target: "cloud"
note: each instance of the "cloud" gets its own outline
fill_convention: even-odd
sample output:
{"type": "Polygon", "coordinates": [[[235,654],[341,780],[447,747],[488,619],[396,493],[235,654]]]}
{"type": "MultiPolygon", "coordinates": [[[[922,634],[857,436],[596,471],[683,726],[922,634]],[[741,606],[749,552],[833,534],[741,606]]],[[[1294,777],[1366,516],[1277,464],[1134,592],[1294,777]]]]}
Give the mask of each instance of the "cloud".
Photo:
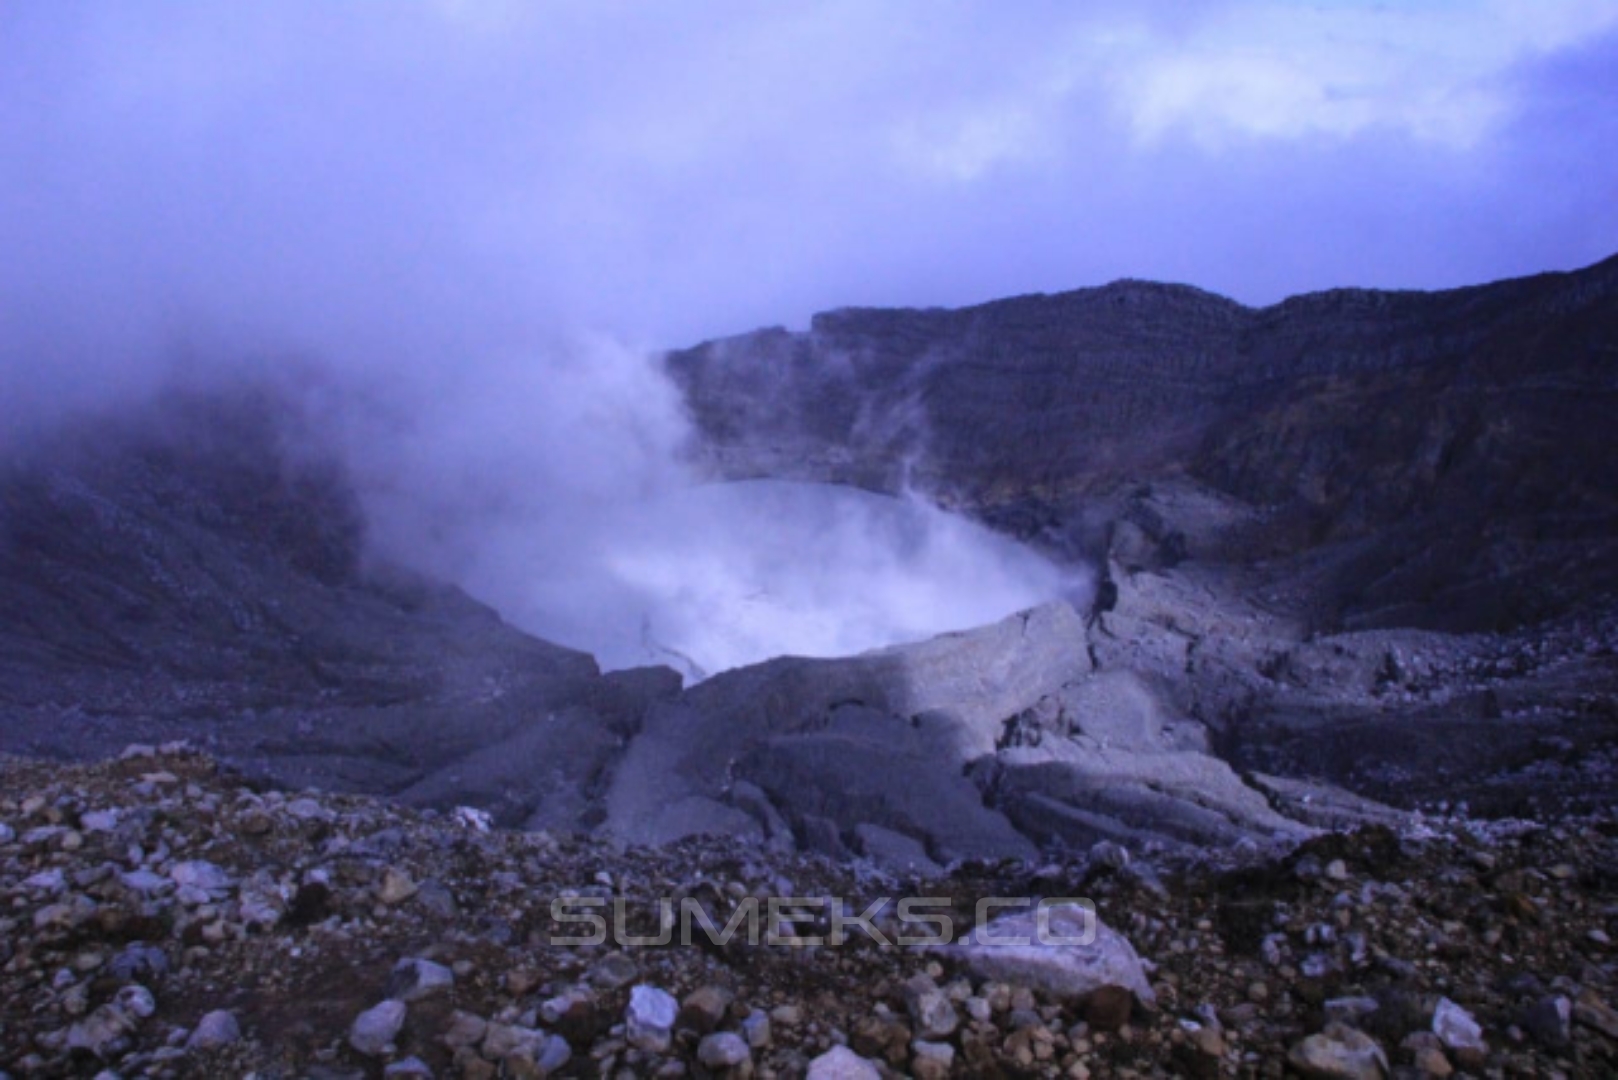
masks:
{"type": "Polygon", "coordinates": [[[1204,146],[1215,147],[1237,138],[1351,137],[1375,128],[1458,150],[1474,148],[1520,108],[1509,75],[1519,66],[1610,32],[1618,23],[1618,5],[1607,0],[1557,0],[1527,5],[1500,0],[1487,3],[1240,3],[1176,40],[1141,31],[1114,53],[1114,93],[1138,137],[1152,141],[1181,130],[1204,146]]]}

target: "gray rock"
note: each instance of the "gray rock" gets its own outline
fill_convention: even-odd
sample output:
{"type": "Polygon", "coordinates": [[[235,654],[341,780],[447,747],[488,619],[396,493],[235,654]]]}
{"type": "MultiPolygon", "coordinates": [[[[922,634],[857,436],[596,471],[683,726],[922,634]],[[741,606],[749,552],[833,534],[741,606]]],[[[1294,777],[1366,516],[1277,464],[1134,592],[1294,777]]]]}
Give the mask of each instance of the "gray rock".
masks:
{"type": "Polygon", "coordinates": [[[465,1046],[474,1046],[483,1042],[490,1026],[483,1017],[457,1009],[452,1015],[450,1025],[441,1037],[441,1041],[453,1051],[465,1046]]]}
{"type": "Polygon", "coordinates": [[[160,947],[140,942],[136,942],[127,946],[110,962],[109,969],[114,976],[124,982],[160,976],[168,971],[169,963],[166,953],[160,947]]]}
{"type": "Polygon", "coordinates": [[[1572,1041],[1573,1004],[1565,995],[1539,997],[1522,1011],[1520,1025],[1539,1043],[1553,1049],[1566,1048],[1572,1041]]]}
{"type": "Polygon", "coordinates": [[[402,1001],[386,1000],[358,1015],[352,1024],[349,1035],[349,1043],[359,1053],[371,1057],[381,1056],[393,1042],[402,1028],[407,1014],[407,1007],[402,1001]]]}
{"type": "Polygon", "coordinates": [[[857,851],[880,868],[899,874],[933,877],[941,875],[945,869],[930,858],[923,843],[908,835],[870,823],[861,823],[853,829],[857,851]]]}
{"type": "Polygon", "coordinates": [[[460,912],[451,889],[436,879],[428,879],[419,883],[418,891],[415,898],[416,904],[424,911],[444,919],[452,919],[460,912]]]}
{"type": "Polygon", "coordinates": [[[1128,849],[1121,845],[1108,840],[1102,840],[1093,844],[1087,857],[1091,865],[1116,870],[1120,870],[1129,864],[1130,858],[1128,849]]]}
{"type": "Polygon", "coordinates": [[[136,892],[146,894],[158,894],[173,888],[173,881],[144,868],[118,875],[124,886],[136,892]]]}
{"type": "Polygon", "coordinates": [[[1379,1009],[1379,1002],[1375,998],[1363,996],[1330,999],[1323,1003],[1322,1010],[1328,1021],[1339,1021],[1353,1027],[1364,1027],[1365,1018],[1379,1009]]]}
{"type": "Polygon", "coordinates": [[[719,802],[738,778],[797,816],[831,818],[840,832],[865,824],[905,833],[923,827],[927,848],[949,857],[1031,855],[1034,848],[995,811],[985,807],[981,791],[961,776],[961,764],[994,751],[1005,720],[1089,670],[1083,623],[1068,605],[1057,603],[1016,615],[990,626],[840,660],[781,659],[717,675],[686,691],[676,703],[655,706],[617,772],[608,797],[607,832],[632,842],[665,843],[699,829],[743,835],[761,832],[758,820],[719,802]]]}
{"type": "Polygon", "coordinates": [[[66,890],[67,884],[63,871],[59,868],[52,868],[33,874],[21,882],[22,887],[30,891],[50,895],[58,894],[66,890]]]}
{"type": "Polygon", "coordinates": [[[682,1027],[689,1028],[700,1035],[710,1033],[721,1024],[734,997],[734,993],[725,988],[710,984],[698,988],[687,995],[681,1005],[677,1022],[682,1027]]]}
{"type": "Polygon", "coordinates": [[[429,1066],[418,1057],[413,1056],[388,1064],[383,1070],[383,1076],[392,1080],[433,1080],[434,1075],[429,1066]]]}
{"type": "Polygon", "coordinates": [[[1573,1014],[1576,1022],[1600,1032],[1610,1038],[1618,1041],[1618,1011],[1602,1000],[1588,987],[1573,1004],[1573,1014]]]}
{"type": "Polygon", "coordinates": [[[79,827],[87,832],[111,832],[118,827],[118,810],[92,810],[79,816],[79,827]]]}
{"type": "Polygon", "coordinates": [[[237,919],[245,926],[264,932],[272,929],[278,925],[286,910],[286,902],[279,889],[274,882],[255,878],[243,883],[237,907],[237,919]]]}
{"type": "Polygon", "coordinates": [[[299,797],[288,802],[284,807],[284,812],[293,817],[302,820],[328,822],[335,820],[336,814],[314,798],[299,797]]]}

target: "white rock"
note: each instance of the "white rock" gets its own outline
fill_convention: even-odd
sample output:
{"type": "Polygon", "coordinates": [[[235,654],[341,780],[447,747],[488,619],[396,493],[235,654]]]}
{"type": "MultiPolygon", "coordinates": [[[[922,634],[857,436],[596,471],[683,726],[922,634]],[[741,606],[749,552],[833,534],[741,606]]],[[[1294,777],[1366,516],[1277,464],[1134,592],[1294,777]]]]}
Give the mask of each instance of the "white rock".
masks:
{"type": "Polygon", "coordinates": [[[669,1048],[674,1024],[678,1014],[678,1004],[674,997],[657,987],[643,984],[633,986],[626,1014],[626,1037],[631,1045],[650,1052],[661,1053],[669,1048]]]}
{"type": "Polygon", "coordinates": [[[352,1025],[349,1037],[350,1045],[357,1051],[368,1056],[380,1056],[393,1041],[403,1026],[408,1007],[401,1001],[387,1000],[359,1014],[352,1025]]]}
{"type": "Polygon", "coordinates": [[[80,817],[81,829],[91,832],[109,832],[115,829],[120,818],[120,812],[114,809],[87,812],[80,817]]]}
{"type": "Polygon", "coordinates": [[[698,1045],[698,1059],[704,1065],[713,1069],[728,1068],[742,1064],[750,1059],[751,1051],[747,1043],[738,1035],[732,1032],[720,1032],[706,1035],[698,1045]]]}
{"type": "Polygon", "coordinates": [[[811,1060],[805,1080],[881,1080],[881,1073],[872,1062],[856,1054],[845,1046],[838,1046],[811,1060]]]}
{"type": "Polygon", "coordinates": [[[376,890],[378,899],[383,903],[390,906],[401,903],[413,896],[419,891],[419,886],[405,870],[390,866],[384,872],[376,890]]]}
{"type": "Polygon", "coordinates": [[[498,1061],[517,1055],[523,1055],[536,1060],[543,1054],[545,1034],[539,1030],[519,1025],[491,1022],[486,1025],[480,1048],[484,1057],[498,1061]]]}
{"type": "Polygon", "coordinates": [[[537,1061],[541,1075],[548,1075],[562,1068],[571,1059],[572,1049],[566,1039],[558,1035],[550,1035],[545,1041],[537,1061]]]}
{"type": "Polygon", "coordinates": [[[954,1047],[948,1043],[922,1040],[916,1040],[910,1045],[913,1053],[912,1072],[918,1077],[946,1077],[952,1074],[955,1055],[954,1047]]]}
{"type": "Polygon", "coordinates": [[[755,1049],[768,1047],[772,1040],[771,1020],[769,1015],[760,1009],[754,1009],[741,1023],[742,1033],[749,1045],[755,1049]]]}
{"type": "Polygon", "coordinates": [[[451,813],[451,820],[463,827],[479,832],[488,832],[492,827],[493,821],[491,815],[485,811],[475,808],[466,806],[456,806],[451,813]]]}
{"type": "Polygon", "coordinates": [[[1483,1037],[1481,1028],[1467,1011],[1447,998],[1441,998],[1436,1008],[1431,1029],[1449,1049],[1459,1051],[1472,1051],[1487,1054],[1487,1045],[1483,1037]]]}
{"type": "Polygon", "coordinates": [[[170,877],[180,890],[192,889],[213,896],[228,892],[233,884],[233,880],[228,873],[216,865],[201,859],[176,863],[170,870],[170,877]]]}
{"type": "Polygon", "coordinates": [[[284,808],[285,812],[291,816],[304,820],[324,821],[328,822],[334,820],[336,816],[332,811],[313,798],[301,797],[289,801],[284,808]]]}
{"type": "Polygon", "coordinates": [[[1307,1037],[1292,1048],[1287,1060],[1302,1076],[1324,1080],[1382,1080],[1390,1074],[1388,1061],[1379,1044],[1369,1036],[1342,1023],[1332,1022],[1321,1032],[1307,1037]]]}
{"type": "Polygon", "coordinates": [[[925,1040],[935,1040],[947,1039],[958,1027],[959,1017],[952,1002],[930,977],[921,973],[907,981],[904,987],[906,1006],[913,1023],[916,1035],[925,1040]]]}
{"type": "Polygon", "coordinates": [[[32,875],[22,882],[22,886],[31,891],[55,894],[65,891],[66,887],[66,881],[63,872],[60,868],[52,868],[32,875]]]}
{"type": "Polygon", "coordinates": [[[1079,904],[1054,904],[1045,909],[1048,916],[1041,941],[1041,918],[1032,910],[1004,916],[974,930],[969,939],[949,948],[977,977],[1043,991],[1059,998],[1081,999],[1102,988],[1117,987],[1129,990],[1143,1006],[1155,1007],[1155,997],[1140,959],[1126,938],[1100,922],[1091,909],[1079,904]]]}
{"type": "Polygon", "coordinates": [[[226,1010],[215,1010],[203,1015],[186,1042],[187,1047],[193,1049],[207,1049],[232,1044],[241,1037],[239,1024],[233,1012],[226,1010]]]}
{"type": "Polygon", "coordinates": [[[449,989],[454,985],[454,974],[450,968],[429,960],[418,958],[404,958],[396,964],[390,976],[385,993],[388,998],[405,1002],[412,1002],[449,989]]]}
{"type": "Polygon", "coordinates": [[[142,1019],[149,1017],[157,1010],[154,995],[145,987],[138,984],[132,984],[120,988],[114,997],[114,1003],[135,1018],[142,1019]]]}
{"type": "Polygon", "coordinates": [[[237,919],[245,926],[256,927],[262,931],[273,929],[283,917],[286,907],[286,900],[278,888],[261,882],[243,886],[237,909],[237,919]]]}
{"type": "Polygon", "coordinates": [[[115,1005],[109,1003],[99,1007],[85,1019],[72,1025],[67,1034],[65,1046],[69,1050],[84,1050],[102,1059],[112,1057],[127,1044],[127,1037],[136,1027],[136,1019],[115,1005]]]}

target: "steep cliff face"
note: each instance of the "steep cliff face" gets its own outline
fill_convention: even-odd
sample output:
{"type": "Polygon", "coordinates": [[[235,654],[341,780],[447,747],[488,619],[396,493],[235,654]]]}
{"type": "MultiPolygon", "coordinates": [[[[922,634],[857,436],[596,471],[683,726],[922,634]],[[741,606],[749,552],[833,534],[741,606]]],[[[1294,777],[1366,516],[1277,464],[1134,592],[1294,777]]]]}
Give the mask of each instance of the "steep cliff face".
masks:
{"type": "Polygon", "coordinates": [[[669,354],[666,365],[686,390],[712,465],[726,475],[792,475],[888,489],[911,483],[1018,532],[1096,547],[1073,528],[1141,484],[1190,481],[1251,511],[1243,528],[1178,538],[1187,553],[1224,561],[1304,560],[1323,624],[1495,627],[1558,614],[1592,593],[1618,587],[1618,456],[1611,453],[1610,417],[1618,403],[1618,262],[1617,258],[1584,270],[1431,294],[1336,290],[1254,310],[1191,288],[1130,282],[1053,296],[1022,297],[955,311],[839,311],[816,317],[806,334],[769,330],[669,354]]]}

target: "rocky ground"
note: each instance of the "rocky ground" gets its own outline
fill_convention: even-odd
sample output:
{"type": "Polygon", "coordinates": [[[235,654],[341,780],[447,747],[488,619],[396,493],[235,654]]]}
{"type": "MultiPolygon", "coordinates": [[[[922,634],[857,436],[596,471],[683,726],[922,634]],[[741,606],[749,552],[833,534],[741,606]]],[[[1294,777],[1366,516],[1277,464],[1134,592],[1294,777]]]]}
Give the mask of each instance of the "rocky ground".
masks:
{"type": "MultiPolygon", "coordinates": [[[[690,839],[663,849],[616,849],[598,840],[491,830],[477,812],[422,813],[368,797],[267,791],[200,754],[175,746],[81,766],[5,759],[0,772],[0,1069],[10,1076],[919,1076],[1603,1076],[1617,1072],[1618,820],[1591,817],[1551,824],[1430,817],[1266,848],[1248,841],[1220,854],[1125,850],[1110,843],[1064,861],[957,864],[935,881],[906,880],[864,865],[774,852],[736,841],[690,839]],[[936,896],[963,935],[981,897],[1091,897],[1103,925],[1096,945],[878,944],[855,925],[844,945],[765,941],[624,946],[555,943],[554,898],[623,898],[630,931],[655,937],[658,897],[687,898],[721,921],[753,897],[837,898],[858,914],[883,897],[936,896]]],[[[800,903],[799,936],[824,935],[827,901],[800,903]]],[[[915,926],[879,904],[871,924],[886,937],[915,926]]]]}

